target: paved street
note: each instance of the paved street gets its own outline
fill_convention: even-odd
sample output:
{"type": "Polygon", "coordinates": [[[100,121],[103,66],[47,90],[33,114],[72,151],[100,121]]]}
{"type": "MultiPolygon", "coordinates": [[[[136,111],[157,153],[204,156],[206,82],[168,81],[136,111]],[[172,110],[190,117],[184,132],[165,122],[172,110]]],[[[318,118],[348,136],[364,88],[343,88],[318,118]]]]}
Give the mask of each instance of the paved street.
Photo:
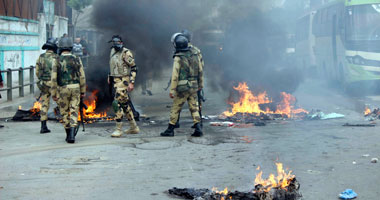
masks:
{"type": "MultiPolygon", "coordinates": [[[[2,102],[0,109],[3,119],[0,123],[6,126],[0,130],[0,199],[171,199],[164,191],[173,187],[218,188],[223,189],[247,191],[253,188],[257,167],[261,166],[265,177],[270,173],[276,173],[275,162],[281,162],[295,174],[301,185],[301,192],[306,200],[324,200],[337,199],[338,194],[349,187],[359,194],[357,199],[368,200],[379,199],[380,163],[370,163],[372,157],[380,158],[380,127],[343,127],[343,123],[368,123],[364,118],[362,112],[366,103],[380,106],[380,102],[377,97],[350,98],[335,91],[326,89],[325,85],[308,80],[295,93],[299,105],[308,110],[317,108],[327,113],[334,112],[344,114],[346,118],[340,119],[307,121],[303,120],[274,121],[262,127],[231,128],[210,126],[208,120],[204,126],[205,137],[199,138],[191,138],[191,120],[187,109],[181,116],[181,128],[176,130],[176,136],[172,138],[159,138],[159,133],[165,129],[168,120],[170,100],[160,87],[154,88],[156,92],[154,96],[138,96],[139,91],[135,92],[135,101],[140,111],[151,119],[139,122],[141,134],[124,136],[118,139],[109,137],[114,127],[113,122],[104,122],[86,125],[86,132],[80,132],[75,144],[67,144],[64,140],[64,131],[60,123],[49,121],[48,125],[52,132],[44,135],[39,133],[40,122],[5,122],[4,118],[16,111],[19,103],[26,107],[31,105],[32,97],[17,101],[12,104],[2,102]],[[362,156],[369,153],[368,157],[362,156]]],[[[207,93],[204,115],[218,115],[227,108],[225,94],[221,95],[207,93]]]]}

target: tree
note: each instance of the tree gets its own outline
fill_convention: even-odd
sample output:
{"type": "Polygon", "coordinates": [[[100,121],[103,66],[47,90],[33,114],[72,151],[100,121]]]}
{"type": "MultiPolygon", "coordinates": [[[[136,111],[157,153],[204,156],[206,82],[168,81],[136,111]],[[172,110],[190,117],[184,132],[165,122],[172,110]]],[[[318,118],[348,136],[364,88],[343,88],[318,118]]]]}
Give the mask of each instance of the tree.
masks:
{"type": "Polygon", "coordinates": [[[69,0],[67,3],[68,6],[72,8],[72,9],[76,11],[75,14],[75,16],[73,22],[73,32],[75,38],[76,36],[76,27],[78,20],[79,16],[83,13],[83,9],[92,4],[93,0],[69,0]]]}

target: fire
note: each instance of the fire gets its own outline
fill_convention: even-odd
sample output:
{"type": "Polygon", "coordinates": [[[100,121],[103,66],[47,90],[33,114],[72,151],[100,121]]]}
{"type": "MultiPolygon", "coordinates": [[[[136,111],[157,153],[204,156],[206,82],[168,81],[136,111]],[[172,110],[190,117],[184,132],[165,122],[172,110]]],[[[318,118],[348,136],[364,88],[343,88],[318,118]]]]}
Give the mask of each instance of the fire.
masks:
{"type": "Polygon", "coordinates": [[[262,171],[261,171],[256,175],[255,182],[255,186],[258,185],[262,185],[265,189],[266,192],[268,192],[273,188],[280,188],[286,190],[288,186],[289,186],[291,182],[295,177],[296,176],[292,174],[291,175],[292,171],[289,171],[287,174],[283,168],[283,164],[281,163],[276,163],[277,169],[277,176],[273,175],[275,174],[270,174],[268,178],[269,179],[263,179],[262,176],[262,171]]]}
{"type": "Polygon", "coordinates": [[[227,186],[224,190],[220,191],[217,191],[219,190],[215,187],[213,187],[212,190],[213,192],[218,194],[227,195],[228,193],[229,192],[227,186]]]}
{"type": "Polygon", "coordinates": [[[41,103],[39,101],[35,101],[33,107],[29,110],[35,114],[39,112],[40,112],[41,108],[41,103]]]}
{"type": "Polygon", "coordinates": [[[370,114],[371,114],[371,112],[370,108],[366,106],[365,108],[364,115],[366,116],[370,114]]]}
{"type": "MultiPolygon", "coordinates": [[[[86,98],[86,100],[84,100],[84,104],[87,105],[87,109],[83,109],[84,118],[86,119],[90,119],[106,117],[107,115],[107,113],[106,112],[96,113],[95,114],[96,104],[98,100],[97,93],[99,92],[98,90],[94,90],[89,97],[86,98]]],[[[82,120],[81,119],[81,115],[79,113],[78,115],[78,121],[82,120]]]]}
{"type": "Polygon", "coordinates": [[[20,104],[18,107],[18,110],[21,110],[22,108],[22,106],[20,104]]]}
{"type": "MultiPolygon", "coordinates": [[[[219,190],[215,187],[213,187],[212,190],[212,192],[217,193],[215,194],[225,195],[220,198],[220,200],[225,200],[225,197],[224,196],[227,196],[229,192],[227,186],[224,190],[220,191],[217,191],[219,190]]],[[[231,199],[232,199],[232,197],[228,198],[231,199]]]]}
{"type": "Polygon", "coordinates": [[[263,92],[256,95],[249,90],[248,84],[244,82],[239,84],[237,87],[233,88],[238,91],[241,99],[237,102],[230,102],[231,106],[232,106],[231,111],[226,111],[222,114],[229,117],[234,115],[237,113],[243,113],[258,114],[262,113],[269,114],[283,114],[289,117],[293,116],[294,114],[303,113],[309,113],[305,110],[300,108],[295,110],[294,105],[296,101],[296,98],[290,94],[283,92],[281,93],[282,97],[282,101],[278,104],[275,111],[273,111],[268,108],[265,110],[260,109],[260,104],[265,104],[272,103],[272,100],[268,96],[266,92],[263,92]]]}

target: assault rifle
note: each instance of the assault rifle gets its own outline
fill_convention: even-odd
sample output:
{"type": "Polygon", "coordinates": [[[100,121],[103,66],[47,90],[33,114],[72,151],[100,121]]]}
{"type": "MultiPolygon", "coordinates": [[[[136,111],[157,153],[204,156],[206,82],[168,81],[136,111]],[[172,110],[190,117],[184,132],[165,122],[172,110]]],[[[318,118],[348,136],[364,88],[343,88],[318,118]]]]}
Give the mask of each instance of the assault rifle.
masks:
{"type": "Polygon", "coordinates": [[[199,112],[200,117],[201,121],[201,126],[203,126],[202,113],[202,102],[205,102],[206,100],[204,96],[204,92],[202,88],[201,90],[197,91],[198,100],[199,112]]]}
{"type": "Polygon", "coordinates": [[[135,108],[132,102],[130,95],[128,93],[128,97],[129,99],[128,104],[130,107],[133,113],[135,121],[139,121],[140,114],[135,108]]]}
{"type": "MultiPolygon", "coordinates": [[[[79,109],[81,120],[82,121],[80,121],[83,128],[82,131],[85,132],[84,119],[84,113],[83,113],[84,111],[82,110],[87,110],[88,108],[88,107],[85,103],[84,105],[83,98],[80,99],[79,109]]],[[[78,125],[75,131],[75,136],[76,136],[79,129],[80,125],[78,125]]]]}

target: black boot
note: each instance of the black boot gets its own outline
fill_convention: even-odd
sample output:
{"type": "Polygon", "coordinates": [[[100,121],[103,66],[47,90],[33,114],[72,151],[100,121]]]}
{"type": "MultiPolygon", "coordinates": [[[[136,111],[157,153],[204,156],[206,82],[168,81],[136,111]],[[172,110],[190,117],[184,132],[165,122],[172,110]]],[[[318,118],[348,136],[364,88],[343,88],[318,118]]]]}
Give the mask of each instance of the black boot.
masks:
{"type": "Polygon", "coordinates": [[[160,136],[169,137],[173,137],[174,135],[174,125],[169,124],[167,129],[159,135],[162,135],[160,136]]]}
{"type": "Polygon", "coordinates": [[[197,137],[201,137],[203,134],[202,130],[201,125],[200,123],[196,123],[195,125],[194,123],[194,129],[195,127],[194,133],[190,136],[197,137]]]}
{"type": "Polygon", "coordinates": [[[70,128],[65,128],[66,134],[66,138],[65,140],[67,143],[69,135],[70,131],[70,128]]]}
{"type": "Polygon", "coordinates": [[[75,128],[73,127],[72,126],[69,130],[68,136],[67,139],[67,143],[74,143],[75,141],[75,128]]]}
{"type": "Polygon", "coordinates": [[[40,132],[41,134],[46,133],[52,132],[47,128],[47,124],[45,123],[47,123],[46,119],[45,121],[41,121],[41,128],[40,132]]]}
{"type": "MultiPolygon", "coordinates": [[[[203,128],[203,123],[201,121],[200,124],[201,128],[203,128]]],[[[194,128],[193,129],[196,127],[195,124],[190,128],[194,128]]]]}

